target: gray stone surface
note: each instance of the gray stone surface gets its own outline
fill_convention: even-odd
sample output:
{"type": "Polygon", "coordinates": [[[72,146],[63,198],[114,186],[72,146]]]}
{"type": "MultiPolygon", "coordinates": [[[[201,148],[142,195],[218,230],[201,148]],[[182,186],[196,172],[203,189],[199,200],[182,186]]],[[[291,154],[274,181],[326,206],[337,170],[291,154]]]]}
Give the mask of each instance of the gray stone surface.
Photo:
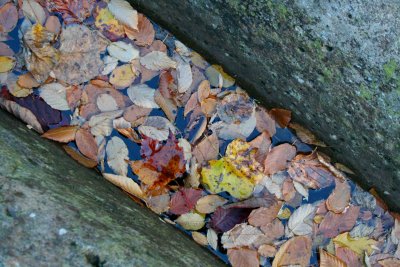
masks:
{"type": "Polygon", "coordinates": [[[80,165],[73,160],[56,144],[41,138],[32,130],[29,129],[23,124],[0,109],[0,267],[49,266],[202,266],[223,266],[223,264],[209,252],[202,248],[187,236],[172,226],[162,222],[158,217],[146,208],[141,207],[118,189],[103,179],[99,174],[80,165]]]}
{"type": "Polygon", "coordinates": [[[356,172],[354,179],[366,188],[375,187],[393,209],[400,210],[400,192],[398,188],[400,183],[400,57],[399,53],[400,35],[400,2],[396,0],[347,0],[341,1],[295,0],[263,0],[253,1],[231,0],[175,0],[161,1],[129,0],[135,7],[169,30],[188,45],[204,55],[210,60],[221,65],[238,80],[240,85],[268,107],[281,107],[291,109],[294,114],[294,120],[303,124],[319,136],[330,148],[325,151],[339,161],[344,163],[356,172]]]}

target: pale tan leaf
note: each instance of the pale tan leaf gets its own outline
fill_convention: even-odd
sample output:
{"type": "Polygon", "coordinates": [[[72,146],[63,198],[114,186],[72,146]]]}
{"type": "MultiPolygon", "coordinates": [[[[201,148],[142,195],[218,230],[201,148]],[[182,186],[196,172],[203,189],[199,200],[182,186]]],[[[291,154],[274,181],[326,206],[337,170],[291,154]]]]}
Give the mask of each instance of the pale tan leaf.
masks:
{"type": "Polygon", "coordinates": [[[139,57],[139,50],[138,50],[132,46],[134,45],[121,41],[116,41],[118,42],[113,42],[108,45],[107,50],[110,55],[115,58],[122,62],[128,63],[135,59],[139,57]]]}
{"type": "Polygon", "coordinates": [[[32,74],[28,72],[24,74],[19,76],[17,82],[17,83],[20,87],[25,88],[31,89],[40,85],[32,75],[32,74]]]}
{"type": "Polygon", "coordinates": [[[264,173],[270,175],[282,170],[286,169],[287,166],[290,161],[295,157],[296,153],[296,147],[293,146],[289,144],[282,144],[270,149],[272,150],[268,153],[264,163],[265,166],[264,173]]]}
{"type": "Polygon", "coordinates": [[[97,98],[96,100],[96,104],[98,108],[101,112],[105,112],[118,110],[118,105],[116,102],[116,101],[111,95],[107,94],[100,94],[97,98]]]}
{"type": "Polygon", "coordinates": [[[326,144],[319,140],[317,138],[312,132],[300,125],[296,123],[290,123],[288,126],[296,131],[296,136],[303,142],[307,144],[310,144],[322,147],[326,147],[326,144]]]}
{"type": "Polygon", "coordinates": [[[119,137],[115,136],[111,138],[111,140],[107,143],[106,150],[107,158],[107,162],[110,168],[115,172],[120,175],[125,176],[127,175],[128,168],[128,164],[127,160],[129,160],[128,153],[128,149],[125,143],[119,137]]]}
{"type": "Polygon", "coordinates": [[[67,143],[71,141],[75,140],[75,135],[78,128],[77,126],[71,126],[73,125],[69,126],[64,126],[56,128],[51,129],[43,134],[42,137],[55,141],[63,143],[67,143]]]}
{"type": "Polygon", "coordinates": [[[128,87],[132,84],[136,77],[136,73],[132,70],[132,66],[130,64],[126,64],[117,67],[113,70],[110,76],[110,83],[114,85],[117,89],[120,89],[128,87]]]}
{"type": "Polygon", "coordinates": [[[193,152],[193,156],[197,159],[197,163],[201,165],[202,163],[210,160],[217,159],[219,154],[219,141],[217,135],[214,133],[209,136],[207,136],[198,144],[194,147],[193,152]]]}
{"type": "Polygon", "coordinates": [[[332,193],[331,193],[326,201],[326,203],[327,209],[336,213],[340,213],[343,212],[348,205],[351,197],[351,190],[350,186],[346,180],[340,181],[342,180],[336,179],[335,180],[336,186],[332,193]]]}
{"type": "Polygon", "coordinates": [[[197,213],[190,212],[179,216],[176,220],[176,222],[180,224],[184,229],[189,230],[198,230],[204,227],[205,223],[205,217],[197,213]]]}
{"type": "Polygon", "coordinates": [[[132,102],[136,105],[145,108],[160,108],[157,104],[154,99],[155,91],[157,91],[145,84],[141,84],[139,85],[134,85],[128,88],[127,93],[132,102]]]}
{"type": "Polygon", "coordinates": [[[218,244],[218,236],[216,232],[212,229],[208,229],[207,232],[207,240],[209,245],[215,250],[217,250],[218,244]]]}
{"type": "Polygon", "coordinates": [[[128,2],[124,0],[111,0],[108,4],[108,8],[115,18],[123,24],[129,26],[129,27],[137,30],[138,28],[138,14],[128,2]]]}
{"type": "Polygon", "coordinates": [[[197,94],[198,98],[198,102],[201,102],[209,97],[210,93],[211,93],[210,84],[208,80],[205,80],[201,82],[198,87],[197,94]]]}
{"type": "Polygon", "coordinates": [[[260,265],[257,251],[252,250],[245,248],[237,248],[239,249],[233,248],[235,249],[228,249],[228,252],[227,252],[229,260],[233,267],[259,267],[259,264],[260,265]]]}
{"type": "Polygon", "coordinates": [[[170,132],[175,133],[176,131],[175,127],[172,125],[170,121],[163,117],[157,116],[151,116],[146,119],[146,120],[138,129],[141,135],[144,135],[151,138],[159,141],[163,141],[167,139],[169,135],[170,132]]]}
{"type": "Polygon", "coordinates": [[[164,52],[157,51],[153,51],[143,56],[145,57],[141,57],[140,62],[143,66],[150,70],[158,71],[160,70],[172,68],[176,68],[177,67],[177,63],[175,61],[168,57],[168,55],[164,52]]]}
{"type": "Polygon", "coordinates": [[[23,0],[22,9],[23,12],[26,17],[34,23],[44,24],[46,20],[46,15],[43,7],[34,0],[23,0]]]}
{"type": "Polygon", "coordinates": [[[290,239],[283,244],[279,249],[272,263],[272,267],[278,267],[292,265],[298,265],[302,267],[308,267],[311,255],[312,241],[310,237],[306,236],[297,236],[290,239]]]}
{"type": "Polygon", "coordinates": [[[194,232],[196,231],[192,232],[192,237],[195,242],[203,246],[207,246],[208,244],[207,237],[203,234],[199,232],[194,232]]]}
{"type": "Polygon", "coordinates": [[[258,249],[258,253],[262,256],[265,257],[270,258],[274,257],[277,252],[277,250],[274,246],[266,244],[262,244],[258,249]]]}
{"type": "Polygon", "coordinates": [[[320,260],[320,267],[347,267],[346,263],[339,259],[335,256],[331,254],[320,248],[319,250],[320,260]]]}
{"type": "Polygon", "coordinates": [[[98,162],[94,160],[89,159],[85,157],[78,152],[70,146],[64,145],[63,147],[67,154],[73,158],[76,161],[84,166],[88,168],[93,168],[97,166],[98,162]]]}
{"type": "Polygon", "coordinates": [[[43,85],[40,89],[40,96],[44,99],[46,103],[50,105],[52,108],[60,110],[70,110],[70,108],[66,99],[66,87],[65,87],[59,83],[50,83],[52,84],[47,84],[43,85]]]}
{"type": "Polygon", "coordinates": [[[48,31],[58,35],[61,31],[61,25],[60,21],[57,16],[49,16],[46,21],[45,26],[45,27],[48,31]]]}
{"type": "Polygon", "coordinates": [[[140,187],[132,178],[124,176],[112,174],[110,173],[103,173],[104,178],[105,178],[109,181],[123,190],[141,199],[144,199],[144,194],[140,187]]]}
{"type": "Polygon", "coordinates": [[[178,91],[179,93],[183,93],[187,91],[190,87],[193,81],[193,78],[190,64],[182,60],[180,60],[176,68],[177,74],[178,91]]]}
{"type": "Polygon", "coordinates": [[[226,199],[221,197],[217,195],[208,195],[199,199],[196,204],[196,210],[201,213],[206,214],[214,212],[218,207],[222,206],[228,202],[226,199]]]}
{"type": "Polygon", "coordinates": [[[177,113],[178,110],[176,104],[170,99],[166,98],[161,94],[159,90],[156,90],[154,94],[154,100],[159,107],[163,110],[169,120],[173,123],[175,120],[177,113]]]}
{"type": "Polygon", "coordinates": [[[119,110],[118,111],[114,111],[106,112],[96,115],[92,116],[89,121],[89,126],[91,127],[90,132],[95,136],[103,135],[101,136],[109,136],[111,133],[113,129],[113,119],[121,115],[123,111],[119,110]]]}
{"type": "Polygon", "coordinates": [[[134,40],[135,44],[139,46],[147,46],[152,44],[154,40],[155,36],[155,32],[154,28],[152,24],[148,18],[142,14],[138,14],[138,29],[136,30],[129,27],[124,26],[125,32],[126,34],[129,39],[134,40]]]}

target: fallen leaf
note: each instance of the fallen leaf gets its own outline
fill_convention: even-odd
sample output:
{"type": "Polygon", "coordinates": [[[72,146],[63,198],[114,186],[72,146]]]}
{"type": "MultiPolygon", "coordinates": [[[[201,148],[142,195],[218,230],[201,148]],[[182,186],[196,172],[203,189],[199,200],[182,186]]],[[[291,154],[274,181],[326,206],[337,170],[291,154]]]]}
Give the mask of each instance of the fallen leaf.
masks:
{"type": "Polygon", "coordinates": [[[308,188],[307,188],[303,185],[300,183],[296,181],[293,181],[293,184],[297,192],[301,195],[307,200],[308,200],[309,195],[308,188]]]}
{"type": "Polygon", "coordinates": [[[218,207],[222,206],[228,202],[227,200],[217,195],[207,195],[205,196],[200,198],[197,202],[195,207],[198,212],[205,214],[213,213],[218,207]]]}
{"type": "Polygon", "coordinates": [[[363,255],[364,251],[370,255],[371,254],[373,250],[373,246],[377,244],[377,241],[367,238],[368,237],[363,238],[359,238],[355,239],[351,238],[348,232],[345,232],[335,237],[333,240],[334,243],[341,247],[346,247],[352,250],[359,255],[363,255]]]}
{"type": "Polygon", "coordinates": [[[98,162],[87,158],[82,155],[74,149],[71,147],[67,145],[64,145],[63,147],[67,154],[76,161],[84,166],[88,168],[93,168],[97,166],[98,164],[98,162]]]}
{"type": "Polygon", "coordinates": [[[157,104],[154,99],[155,90],[149,87],[149,86],[145,84],[141,84],[139,85],[135,85],[128,88],[127,93],[132,102],[136,105],[141,107],[148,108],[160,108],[157,104]]]}
{"type": "Polygon", "coordinates": [[[127,160],[129,159],[128,156],[128,149],[125,143],[118,137],[115,136],[111,138],[111,140],[107,142],[106,150],[107,158],[107,162],[110,168],[119,175],[126,176],[128,171],[127,169],[128,165],[127,160]]]}
{"type": "Polygon", "coordinates": [[[275,121],[265,109],[261,107],[257,107],[255,117],[256,115],[256,129],[260,132],[264,132],[266,131],[271,137],[275,135],[276,131],[276,125],[275,121]]]}
{"type": "Polygon", "coordinates": [[[103,75],[107,75],[111,73],[118,65],[118,59],[115,58],[110,56],[106,56],[102,59],[104,64],[104,69],[103,69],[101,74],[103,75]]]}
{"type": "Polygon", "coordinates": [[[296,153],[296,147],[293,146],[289,144],[282,144],[270,149],[272,150],[268,153],[264,163],[265,166],[264,171],[265,174],[270,175],[282,170],[286,169],[289,162],[295,157],[296,153]]]}
{"type": "Polygon", "coordinates": [[[283,225],[281,221],[277,218],[270,223],[266,224],[265,224],[261,226],[261,230],[263,231],[264,235],[264,243],[269,244],[273,244],[275,240],[277,240],[281,238],[285,234],[285,230],[283,225]]]}
{"type": "Polygon", "coordinates": [[[61,32],[61,24],[57,16],[49,16],[46,21],[45,26],[45,27],[48,31],[53,33],[57,35],[61,32]]]}
{"type": "Polygon", "coordinates": [[[268,207],[261,207],[252,211],[248,218],[249,225],[250,224],[254,226],[261,227],[270,223],[277,217],[278,213],[279,212],[282,205],[282,203],[277,202],[272,205],[268,207]]]}
{"type": "Polygon", "coordinates": [[[0,57],[0,73],[8,72],[14,68],[16,63],[14,58],[13,57],[1,56],[0,57]]]}
{"type": "Polygon", "coordinates": [[[193,79],[192,72],[190,64],[182,60],[179,60],[176,68],[177,74],[178,93],[183,93],[187,91],[190,87],[193,81],[193,79]]]}
{"type": "Polygon", "coordinates": [[[124,0],[111,0],[108,4],[108,8],[115,17],[118,20],[123,24],[137,30],[138,28],[138,14],[128,2],[124,0]]]}
{"type": "Polygon", "coordinates": [[[42,137],[55,141],[63,143],[67,143],[71,141],[75,140],[75,135],[78,128],[79,127],[75,126],[71,125],[72,126],[64,126],[56,128],[54,128],[46,132],[42,135],[42,137]]]}
{"type": "Polygon", "coordinates": [[[114,85],[117,89],[120,89],[128,87],[133,83],[136,77],[136,73],[132,70],[132,66],[130,64],[126,64],[117,67],[113,70],[110,76],[110,83],[114,85]]]}
{"type": "Polygon", "coordinates": [[[205,223],[205,221],[204,216],[201,215],[197,213],[189,212],[191,213],[187,213],[180,216],[176,219],[176,222],[181,225],[184,229],[189,230],[198,230],[204,227],[205,223]]]}
{"type": "Polygon", "coordinates": [[[208,98],[211,92],[210,84],[208,80],[203,80],[199,85],[197,91],[197,98],[199,103],[208,98]]]}
{"type": "Polygon", "coordinates": [[[297,236],[292,238],[287,241],[281,246],[276,254],[271,267],[276,267],[292,265],[296,265],[304,267],[309,266],[311,254],[312,245],[312,241],[310,237],[306,236],[297,236]]]}
{"type": "Polygon", "coordinates": [[[105,36],[112,41],[115,41],[119,39],[124,37],[125,34],[124,27],[114,16],[107,7],[101,7],[98,5],[95,10],[95,11],[93,15],[95,19],[95,25],[104,35],[105,36]]]}
{"type": "Polygon", "coordinates": [[[345,247],[338,247],[337,246],[335,255],[341,260],[349,266],[353,267],[363,267],[364,265],[362,264],[360,256],[350,249],[345,247]]]}
{"type": "Polygon", "coordinates": [[[32,89],[32,88],[40,86],[40,85],[34,78],[31,73],[28,72],[24,74],[19,76],[18,77],[17,83],[20,87],[25,88],[32,89]]]}
{"type": "Polygon", "coordinates": [[[270,110],[269,113],[274,120],[278,123],[281,128],[286,128],[288,125],[291,119],[291,111],[283,109],[275,108],[274,108],[270,110]]]}
{"type": "Polygon", "coordinates": [[[196,159],[198,164],[200,164],[200,165],[204,162],[212,160],[217,159],[219,154],[219,141],[217,135],[214,133],[209,136],[207,136],[198,144],[193,148],[193,155],[196,159]]]}
{"type": "Polygon", "coordinates": [[[277,252],[277,250],[274,246],[266,244],[262,244],[258,249],[258,254],[262,256],[267,258],[271,258],[274,257],[277,252]]]}
{"type": "Polygon", "coordinates": [[[196,202],[200,199],[202,194],[202,190],[198,190],[190,188],[184,188],[182,189],[181,189],[172,196],[170,204],[170,208],[169,211],[174,214],[179,215],[181,215],[189,212],[195,208],[196,202]]]}
{"type": "Polygon", "coordinates": [[[315,214],[316,208],[316,207],[310,204],[304,204],[295,210],[290,217],[288,223],[288,227],[291,232],[296,235],[308,235],[312,233],[313,229],[313,222],[312,220],[315,214]]]}
{"type": "Polygon", "coordinates": [[[221,238],[221,242],[224,248],[228,249],[233,248],[247,247],[254,248],[258,247],[261,243],[265,243],[263,239],[264,235],[262,231],[257,227],[252,226],[245,223],[237,225],[233,228],[223,234],[221,238]]]}
{"type": "Polygon", "coordinates": [[[2,42],[0,42],[0,56],[6,56],[10,57],[14,55],[14,51],[6,44],[2,42]]]}
{"type": "Polygon", "coordinates": [[[81,128],[76,132],[75,141],[78,148],[81,153],[88,158],[93,160],[97,160],[98,149],[96,141],[92,134],[87,130],[81,128]]]}
{"type": "Polygon", "coordinates": [[[323,267],[333,267],[331,266],[340,267],[347,267],[346,263],[345,263],[341,260],[335,256],[331,254],[320,248],[319,250],[320,260],[320,266],[323,267]]]}
{"type": "Polygon", "coordinates": [[[135,44],[139,46],[147,46],[152,44],[154,40],[155,36],[155,32],[154,28],[152,24],[148,18],[142,14],[138,14],[138,29],[136,30],[129,27],[125,27],[125,32],[128,38],[132,40],[134,40],[135,44]]]}
{"type": "Polygon", "coordinates": [[[218,236],[216,232],[212,229],[208,229],[207,232],[207,239],[208,243],[212,249],[217,250],[218,244],[218,236]]]}
{"type": "Polygon", "coordinates": [[[260,265],[257,251],[252,250],[245,248],[236,248],[232,249],[228,249],[227,253],[229,261],[232,265],[234,267],[259,267],[259,264],[260,265]]]}
{"type": "Polygon", "coordinates": [[[145,122],[138,128],[140,134],[151,138],[156,140],[161,141],[167,140],[170,133],[170,132],[175,133],[176,129],[175,128],[171,123],[171,122],[163,117],[157,116],[152,116],[147,118],[145,122]]]}
{"type": "Polygon", "coordinates": [[[53,83],[49,84],[44,85],[39,89],[40,95],[46,102],[48,104],[53,108],[55,109],[62,110],[70,110],[70,108],[66,99],[66,87],[65,87],[59,83],[53,83]]]}
{"type": "MultiPolygon", "coordinates": [[[[0,32],[5,33],[11,32],[15,27],[17,25],[18,19],[18,13],[17,9],[13,3],[7,3],[0,7],[0,32]]],[[[24,3],[26,4],[26,0],[24,3]]]]}
{"type": "Polygon", "coordinates": [[[144,194],[141,189],[139,185],[129,177],[107,173],[103,173],[102,176],[115,185],[119,187],[123,190],[141,199],[145,198],[144,197],[144,194]]]}
{"type": "Polygon", "coordinates": [[[119,61],[127,63],[139,57],[139,50],[138,50],[132,46],[134,45],[121,41],[116,41],[118,42],[113,42],[108,45],[107,50],[109,54],[113,57],[118,59],[119,61]]]}
{"type": "Polygon", "coordinates": [[[166,194],[165,194],[153,196],[148,197],[146,203],[149,208],[154,212],[158,214],[168,211],[169,207],[170,197],[168,193],[166,194]]]}
{"type": "Polygon", "coordinates": [[[219,87],[220,81],[219,82],[219,77],[221,76],[223,80],[223,82],[222,86],[226,88],[231,86],[235,84],[235,79],[230,76],[226,73],[224,71],[222,67],[218,65],[212,65],[206,69],[205,73],[207,77],[210,82],[211,86],[215,87],[219,87]]]}
{"type": "Polygon", "coordinates": [[[382,259],[384,260],[379,260],[378,263],[383,267],[393,267],[400,266],[400,260],[396,258],[392,257],[393,258],[382,259]]]}
{"type": "MultiPolygon", "coordinates": [[[[184,108],[184,115],[185,117],[192,111],[196,109],[196,108],[200,106],[199,102],[198,101],[198,92],[194,92],[190,97],[186,104],[184,108]]],[[[161,84],[161,79],[160,81],[160,86],[161,84]]]]}
{"type": "Polygon", "coordinates": [[[145,67],[150,70],[158,71],[166,69],[173,68],[175,69],[177,67],[177,63],[170,58],[168,56],[165,52],[155,51],[153,51],[140,58],[140,63],[145,67]]]}
{"type": "Polygon", "coordinates": [[[236,225],[241,223],[245,221],[251,212],[251,209],[247,208],[230,208],[218,207],[215,211],[211,216],[210,224],[210,228],[214,229],[217,233],[222,233],[228,231],[234,227],[236,225]]]}
{"type": "Polygon", "coordinates": [[[166,98],[161,94],[159,90],[156,90],[154,94],[154,100],[159,107],[163,110],[167,117],[172,123],[174,122],[178,112],[178,109],[175,103],[170,99],[166,98]]]}
{"type": "Polygon", "coordinates": [[[203,246],[207,246],[208,244],[207,237],[203,234],[199,232],[194,232],[196,231],[192,232],[192,237],[195,242],[203,246]]]}
{"type": "Polygon", "coordinates": [[[342,180],[336,179],[335,178],[335,183],[336,185],[334,190],[329,196],[326,202],[327,209],[336,213],[342,213],[349,204],[351,196],[351,190],[350,186],[346,180],[340,181],[342,180]]]}
{"type": "Polygon", "coordinates": [[[43,7],[34,0],[23,0],[22,8],[23,14],[24,12],[25,17],[30,18],[28,19],[34,23],[37,23],[42,25],[45,23],[46,19],[46,15],[43,7]]]}
{"type": "Polygon", "coordinates": [[[109,136],[111,133],[113,129],[113,119],[114,119],[122,114],[122,111],[118,110],[119,111],[114,111],[106,112],[96,115],[92,116],[89,121],[89,126],[91,127],[90,132],[95,136],[109,136]]]}
{"type": "Polygon", "coordinates": [[[140,107],[136,105],[132,105],[125,109],[125,110],[123,115],[125,120],[129,121],[131,123],[132,127],[136,127],[144,123],[145,120],[152,110],[151,108],[146,108],[140,107]]]}
{"type": "Polygon", "coordinates": [[[297,137],[304,143],[318,146],[322,147],[326,147],[326,144],[321,141],[319,141],[315,135],[312,132],[300,125],[292,122],[289,125],[290,128],[295,130],[296,134],[297,137]]]}
{"type": "Polygon", "coordinates": [[[101,112],[105,112],[118,110],[118,105],[116,102],[116,101],[111,95],[107,94],[100,94],[97,98],[96,100],[96,104],[98,108],[101,112]]]}
{"type": "Polygon", "coordinates": [[[353,228],[355,224],[359,214],[360,208],[359,206],[351,206],[341,214],[337,214],[333,212],[328,212],[325,216],[318,228],[318,233],[322,233],[324,237],[328,238],[332,238],[343,232],[349,231],[353,228]]]}
{"type": "Polygon", "coordinates": [[[65,24],[82,23],[86,18],[90,17],[92,13],[93,7],[96,2],[95,0],[54,0],[50,1],[46,1],[47,7],[50,11],[60,13],[62,17],[65,24]]]}

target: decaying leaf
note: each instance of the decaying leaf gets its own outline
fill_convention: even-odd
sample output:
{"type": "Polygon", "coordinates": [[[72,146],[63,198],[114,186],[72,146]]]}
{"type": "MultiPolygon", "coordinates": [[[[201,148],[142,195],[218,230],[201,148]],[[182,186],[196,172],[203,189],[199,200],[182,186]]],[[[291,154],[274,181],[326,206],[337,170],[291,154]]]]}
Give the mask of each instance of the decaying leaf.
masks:
{"type": "Polygon", "coordinates": [[[98,148],[95,138],[93,136],[88,130],[84,129],[80,129],[76,132],[75,141],[77,146],[79,150],[82,154],[88,158],[93,160],[97,160],[98,148]]]}
{"type": "Polygon", "coordinates": [[[101,94],[97,97],[96,102],[97,107],[101,112],[105,112],[118,110],[118,104],[117,104],[115,99],[109,94],[101,94]]]}
{"type": "Polygon", "coordinates": [[[229,231],[225,232],[221,238],[221,242],[224,248],[228,248],[251,247],[249,248],[258,247],[261,243],[265,243],[263,239],[264,235],[262,231],[258,228],[247,224],[248,223],[243,223],[237,225],[229,231]]]}
{"type": "Polygon", "coordinates": [[[128,171],[127,169],[128,165],[127,160],[129,159],[128,156],[128,149],[125,143],[118,137],[115,136],[111,138],[111,140],[107,143],[106,150],[107,158],[107,162],[110,168],[119,175],[126,176],[128,171]]]}
{"type": "Polygon", "coordinates": [[[123,190],[141,199],[145,198],[144,197],[144,194],[141,189],[139,185],[129,177],[117,175],[109,173],[103,173],[104,178],[105,178],[109,181],[123,190]]]}
{"type": "Polygon", "coordinates": [[[55,141],[63,143],[67,143],[71,141],[75,140],[75,135],[78,128],[77,126],[70,125],[72,126],[65,126],[51,129],[43,134],[42,137],[55,141]]]}
{"type": "Polygon", "coordinates": [[[228,249],[228,252],[227,252],[229,260],[233,267],[259,267],[259,264],[260,265],[258,256],[257,251],[251,250],[246,248],[242,248],[234,249],[236,248],[232,249],[228,249]]]}
{"type": "Polygon", "coordinates": [[[262,244],[258,249],[258,254],[264,257],[270,258],[274,257],[277,252],[277,250],[274,246],[266,244],[262,244]]]}
{"type": "Polygon", "coordinates": [[[43,7],[34,0],[23,0],[22,9],[23,12],[26,17],[30,19],[33,23],[38,23],[42,25],[45,23],[46,19],[46,15],[43,7]]]}
{"type": "MultiPolygon", "coordinates": [[[[2,33],[6,33],[10,32],[14,29],[17,24],[18,20],[18,13],[17,9],[13,3],[7,3],[0,7],[0,32],[2,33]]],[[[25,4],[26,5],[26,0],[25,2],[24,0],[25,4]]],[[[24,11],[24,6],[23,9],[24,11]]],[[[25,7],[26,10],[26,6],[25,7]]]]}
{"type": "Polygon", "coordinates": [[[225,73],[222,67],[218,65],[213,65],[207,68],[205,73],[210,83],[213,87],[219,87],[220,83],[219,79],[222,78],[222,86],[226,88],[231,86],[235,84],[235,79],[227,74],[228,73],[225,73]]]}
{"type": "Polygon", "coordinates": [[[351,238],[348,232],[346,232],[336,236],[333,240],[333,242],[339,246],[344,247],[346,247],[352,250],[356,253],[361,256],[365,252],[369,254],[371,254],[373,250],[372,246],[373,246],[378,242],[374,240],[366,237],[364,238],[359,238],[355,239],[351,238]]]}
{"type": "Polygon", "coordinates": [[[95,0],[53,0],[51,1],[46,1],[47,6],[49,10],[53,12],[57,12],[61,14],[65,24],[82,23],[86,18],[90,17],[92,13],[93,7],[96,2],[95,0]]]}
{"type": "Polygon", "coordinates": [[[45,26],[45,27],[48,31],[53,33],[57,35],[61,32],[61,24],[57,16],[49,16],[46,21],[45,26]]]}
{"type": "Polygon", "coordinates": [[[316,209],[316,207],[310,204],[304,204],[294,211],[292,215],[290,216],[288,224],[288,227],[291,232],[296,235],[308,235],[312,233],[313,229],[312,227],[313,223],[312,219],[313,219],[316,209]]]}
{"type": "Polygon", "coordinates": [[[19,76],[18,77],[17,83],[20,87],[25,88],[32,89],[32,88],[40,86],[40,85],[35,79],[32,75],[32,74],[28,72],[24,74],[19,76]]]}
{"type": "Polygon", "coordinates": [[[300,125],[292,122],[288,126],[296,131],[296,136],[304,143],[318,146],[322,147],[326,147],[326,144],[321,141],[319,141],[315,135],[312,132],[300,125]]]}
{"type": "Polygon", "coordinates": [[[203,234],[199,232],[193,231],[192,233],[192,237],[195,242],[203,246],[207,246],[208,245],[208,241],[206,236],[203,234]]]}
{"type": "Polygon", "coordinates": [[[179,93],[183,93],[187,91],[190,87],[193,81],[192,72],[190,64],[182,60],[179,60],[176,68],[177,74],[178,91],[179,93]]]}
{"type": "Polygon", "coordinates": [[[329,212],[326,214],[319,227],[318,232],[322,234],[327,238],[332,238],[343,232],[350,231],[354,226],[359,215],[360,207],[356,206],[349,206],[342,214],[337,214],[333,212],[329,212]]]}
{"type": "Polygon", "coordinates": [[[198,230],[204,227],[205,223],[205,219],[204,216],[197,213],[190,212],[182,215],[177,218],[176,222],[180,224],[184,229],[189,230],[198,230]]]}
{"type": "Polygon", "coordinates": [[[214,213],[212,214],[210,223],[210,227],[216,231],[216,232],[221,233],[228,231],[234,227],[236,225],[241,223],[245,221],[251,212],[251,208],[230,208],[218,207],[214,213]]]}
{"type": "Polygon", "coordinates": [[[216,159],[218,157],[219,153],[219,143],[217,135],[214,132],[211,136],[207,136],[198,144],[194,147],[193,152],[193,156],[197,159],[197,163],[201,165],[204,162],[216,159]]]}
{"type": "Polygon", "coordinates": [[[110,11],[109,9],[105,7],[101,8],[100,6],[97,6],[94,13],[95,22],[95,26],[108,38],[112,41],[118,40],[118,39],[122,38],[125,34],[124,30],[124,26],[120,23],[119,22],[110,11]]]}
{"type": "Polygon", "coordinates": [[[311,255],[312,241],[310,237],[306,236],[298,236],[290,239],[283,244],[279,249],[272,263],[272,267],[278,267],[283,266],[296,265],[304,267],[309,266],[309,263],[311,255]]]}
{"type": "Polygon", "coordinates": [[[248,221],[250,225],[261,227],[270,223],[277,217],[278,213],[279,212],[282,205],[283,204],[279,202],[275,202],[274,204],[268,207],[261,207],[257,209],[253,210],[249,216],[248,221]]]}
{"type": "Polygon", "coordinates": [[[335,256],[329,253],[322,249],[319,250],[320,260],[320,266],[323,267],[333,267],[331,266],[340,267],[347,267],[347,265],[341,260],[335,256]]]}
{"type": "Polygon", "coordinates": [[[127,63],[139,57],[139,51],[130,44],[122,41],[116,41],[118,42],[113,42],[108,45],[107,50],[109,54],[113,57],[118,59],[119,61],[127,63]]]}
{"type": "Polygon", "coordinates": [[[255,117],[256,115],[256,127],[259,132],[264,132],[266,131],[271,137],[275,135],[276,131],[276,123],[275,121],[265,109],[260,107],[257,107],[255,117]]]}
{"type": "Polygon", "coordinates": [[[130,64],[126,64],[117,67],[113,70],[110,76],[110,83],[114,85],[117,89],[120,89],[128,87],[132,84],[136,77],[136,73],[132,70],[132,66],[130,64]]]}
{"type": "Polygon", "coordinates": [[[163,117],[157,116],[151,116],[146,119],[146,120],[138,129],[141,135],[160,141],[162,141],[167,140],[170,133],[170,132],[175,133],[175,128],[171,123],[171,122],[163,117]]]}
{"type": "Polygon", "coordinates": [[[132,105],[126,108],[123,115],[125,120],[129,121],[131,123],[132,127],[135,127],[142,124],[150,113],[152,109],[150,108],[144,108],[136,105],[132,105]]]}
{"type": "Polygon", "coordinates": [[[15,65],[15,59],[12,57],[0,56],[0,73],[8,72],[9,71],[13,69],[15,65]]]}
{"type": "Polygon", "coordinates": [[[275,108],[274,108],[270,110],[269,113],[274,120],[278,123],[281,128],[283,128],[287,127],[291,119],[291,111],[283,109],[275,108]]]}
{"type": "Polygon", "coordinates": [[[336,213],[340,213],[344,211],[344,210],[349,204],[349,203],[351,196],[351,190],[350,186],[346,180],[342,180],[336,179],[335,180],[336,185],[334,190],[330,195],[326,201],[326,203],[327,209],[336,213]]]}
{"type": "Polygon", "coordinates": [[[95,136],[109,136],[111,133],[113,129],[113,119],[121,115],[123,111],[117,110],[119,111],[114,111],[106,112],[96,115],[92,116],[89,121],[89,126],[91,127],[90,132],[95,136]]]}
{"type": "Polygon", "coordinates": [[[216,232],[212,229],[208,229],[207,232],[207,239],[208,243],[212,248],[216,250],[218,246],[218,236],[216,232]]]}
{"type": "Polygon", "coordinates": [[[154,94],[154,100],[159,107],[163,110],[167,117],[172,123],[174,122],[178,112],[178,109],[176,105],[173,100],[164,97],[159,90],[156,90],[154,94]]]}
{"type": "Polygon", "coordinates": [[[201,213],[206,214],[214,212],[218,207],[222,206],[228,202],[227,200],[217,195],[209,195],[202,197],[197,201],[196,206],[195,206],[197,211],[201,213]]]}
{"type": "Polygon", "coordinates": [[[0,107],[1,107],[9,112],[13,114],[29,125],[35,130],[39,133],[43,133],[44,132],[42,127],[35,115],[28,109],[23,107],[16,103],[16,102],[4,99],[0,97],[0,107]]]}
{"type": "Polygon", "coordinates": [[[123,24],[129,26],[129,27],[137,30],[138,28],[138,14],[128,2],[124,0],[111,0],[108,4],[108,8],[115,17],[117,19],[123,24]]]}
{"type": "Polygon", "coordinates": [[[138,28],[137,30],[127,27],[125,27],[125,32],[129,39],[134,40],[135,44],[139,46],[147,46],[152,44],[154,40],[155,36],[155,31],[153,26],[149,19],[142,14],[138,14],[138,28]]]}
{"type": "Polygon", "coordinates": [[[202,190],[198,190],[190,188],[183,188],[174,194],[171,199],[170,206],[170,212],[177,215],[181,215],[189,212],[195,208],[196,202],[200,199],[202,194],[202,190]]]}

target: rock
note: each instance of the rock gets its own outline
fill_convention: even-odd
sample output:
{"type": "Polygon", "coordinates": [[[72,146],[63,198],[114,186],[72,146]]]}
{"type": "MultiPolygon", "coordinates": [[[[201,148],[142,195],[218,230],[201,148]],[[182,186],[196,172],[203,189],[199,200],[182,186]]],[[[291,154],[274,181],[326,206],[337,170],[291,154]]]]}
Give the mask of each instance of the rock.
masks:
{"type": "Polygon", "coordinates": [[[0,109],[0,263],[0,267],[7,266],[223,266],[222,262],[172,226],[162,222],[159,217],[144,207],[140,206],[94,171],[80,165],[69,157],[57,144],[39,137],[33,130],[29,130],[23,123],[19,122],[4,111],[0,109]]]}
{"type": "Polygon", "coordinates": [[[391,208],[400,210],[400,191],[396,188],[400,181],[400,43],[398,37],[400,33],[400,3],[395,0],[346,0],[339,3],[328,1],[277,1],[273,0],[253,1],[227,0],[149,1],[129,0],[135,7],[169,30],[188,45],[207,57],[210,61],[222,64],[227,72],[235,76],[242,87],[267,106],[287,108],[293,110],[294,120],[311,130],[331,148],[322,151],[332,155],[334,159],[344,163],[356,173],[355,179],[366,188],[375,187],[391,208]]]}

